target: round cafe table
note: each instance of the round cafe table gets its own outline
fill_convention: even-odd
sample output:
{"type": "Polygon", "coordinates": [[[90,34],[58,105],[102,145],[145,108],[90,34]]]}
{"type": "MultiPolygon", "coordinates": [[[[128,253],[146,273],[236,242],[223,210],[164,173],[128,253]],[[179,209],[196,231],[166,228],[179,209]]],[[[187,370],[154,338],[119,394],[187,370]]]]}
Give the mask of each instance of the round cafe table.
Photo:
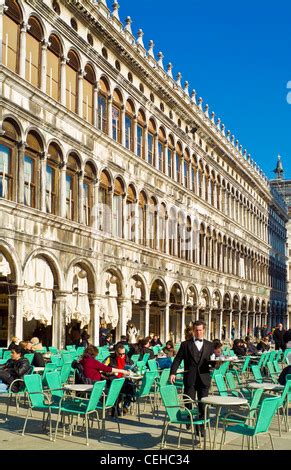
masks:
{"type": "Polygon", "coordinates": [[[201,398],[201,402],[206,405],[205,408],[205,421],[207,418],[207,412],[208,408],[212,406],[216,408],[216,418],[214,434],[213,443],[213,449],[217,448],[216,447],[216,439],[219,421],[221,411],[222,407],[226,407],[241,406],[248,405],[247,399],[239,397],[229,396],[220,396],[212,395],[207,397],[201,398]]]}
{"type": "Polygon", "coordinates": [[[284,389],[284,386],[279,384],[275,384],[270,382],[264,382],[260,383],[256,382],[252,382],[247,384],[247,388],[254,389],[263,389],[269,391],[279,391],[284,389]]]}
{"type": "Polygon", "coordinates": [[[91,392],[93,388],[93,385],[89,384],[67,384],[62,387],[66,390],[70,391],[81,392],[91,392]]]}

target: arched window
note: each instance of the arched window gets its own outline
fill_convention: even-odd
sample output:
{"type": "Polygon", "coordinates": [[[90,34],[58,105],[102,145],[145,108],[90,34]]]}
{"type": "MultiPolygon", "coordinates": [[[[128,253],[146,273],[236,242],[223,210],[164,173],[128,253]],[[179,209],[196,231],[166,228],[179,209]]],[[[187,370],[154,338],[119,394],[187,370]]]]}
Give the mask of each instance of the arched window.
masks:
{"type": "Polygon", "coordinates": [[[105,78],[101,78],[99,82],[98,103],[98,129],[108,134],[108,107],[109,91],[109,87],[107,82],[105,78]]]}
{"type": "Polygon", "coordinates": [[[134,242],[136,241],[136,217],[135,210],[136,202],[135,204],[136,198],[136,194],[133,186],[129,185],[127,193],[126,204],[126,219],[127,235],[127,239],[134,242]]]}
{"type": "Polygon", "coordinates": [[[71,112],[77,113],[78,109],[78,77],[80,69],[80,65],[78,56],[75,52],[71,50],[68,54],[68,61],[66,65],[66,106],[71,112]]]}
{"type": "Polygon", "coordinates": [[[16,200],[16,195],[15,180],[16,170],[15,170],[17,158],[17,143],[19,140],[20,133],[18,127],[12,121],[8,120],[4,120],[3,125],[4,134],[0,138],[0,197],[10,200],[16,200]]]}
{"type": "Polygon", "coordinates": [[[83,118],[92,125],[94,122],[94,89],[96,80],[94,70],[88,63],[85,68],[85,71],[83,83],[83,118]]]}
{"type": "Polygon", "coordinates": [[[200,254],[199,263],[202,266],[206,265],[205,264],[206,259],[205,252],[205,240],[206,236],[205,232],[205,228],[203,224],[201,224],[200,229],[200,238],[199,245],[200,249],[199,256],[200,254]]]}
{"type": "Polygon", "coordinates": [[[161,126],[159,129],[158,136],[158,168],[161,172],[165,173],[165,153],[166,135],[164,130],[161,126]]]}
{"type": "Polygon", "coordinates": [[[113,94],[112,115],[112,136],[115,141],[121,143],[122,138],[121,135],[122,131],[121,120],[122,96],[118,90],[115,90],[113,94]]]}
{"type": "MultiPolygon", "coordinates": [[[[205,201],[208,202],[209,202],[209,195],[210,197],[209,190],[210,190],[209,185],[210,175],[208,166],[206,166],[205,169],[205,180],[204,184],[205,194],[205,201]]],[[[211,201],[211,196],[210,199],[211,201]]]]}
{"type": "Polygon", "coordinates": [[[28,23],[30,27],[27,34],[26,41],[26,63],[25,76],[27,81],[36,87],[40,87],[41,56],[41,42],[43,38],[43,33],[42,28],[38,20],[34,17],[30,17],[28,23]]]}
{"type": "Polygon", "coordinates": [[[79,194],[78,175],[80,168],[79,158],[73,153],[69,155],[66,170],[66,217],[71,220],[76,221],[78,220],[78,200],[79,194]]]}
{"type": "Polygon", "coordinates": [[[43,148],[41,140],[37,134],[33,132],[29,132],[27,138],[27,146],[25,151],[24,162],[24,204],[33,208],[39,208],[39,200],[40,177],[39,179],[40,171],[40,155],[43,150],[43,148]]]}
{"type": "Polygon", "coordinates": [[[94,203],[94,183],[96,179],[96,172],[95,168],[91,162],[87,162],[85,166],[83,184],[83,212],[85,225],[90,226],[92,225],[92,211],[94,203]]]}
{"type": "Polygon", "coordinates": [[[184,252],[185,228],[185,224],[184,217],[180,211],[178,216],[177,233],[177,249],[178,251],[177,256],[180,258],[184,258],[184,252]]]}
{"type": "Polygon", "coordinates": [[[51,35],[49,39],[49,43],[47,51],[47,56],[46,79],[46,92],[49,96],[57,101],[60,101],[60,74],[61,64],[62,50],[61,45],[59,40],[56,35],[51,35]]]}
{"type": "Polygon", "coordinates": [[[145,116],[142,110],[139,110],[138,114],[137,125],[137,156],[143,159],[145,159],[144,145],[145,141],[145,131],[146,123],[145,116]]]}
{"type": "Polygon", "coordinates": [[[174,140],[172,136],[169,136],[168,143],[168,156],[167,161],[168,171],[168,175],[170,178],[174,178],[174,140]]]}
{"type": "Polygon", "coordinates": [[[184,186],[185,188],[189,188],[190,186],[190,157],[188,149],[185,150],[184,159],[184,186]]]}
{"type": "Polygon", "coordinates": [[[200,162],[198,172],[198,193],[200,198],[202,198],[204,197],[203,190],[203,186],[204,170],[203,166],[200,162]]]}
{"type": "Polygon", "coordinates": [[[113,200],[112,221],[112,235],[122,238],[123,236],[123,206],[124,188],[122,180],[120,178],[116,178],[114,184],[113,200]]]}
{"type": "Polygon", "coordinates": [[[2,51],[2,58],[3,64],[8,68],[14,72],[18,73],[19,65],[19,50],[20,30],[20,26],[23,20],[21,10],[16,0],[6,0],[7,9],[4,14],[3,19],[3,28],[2,51]]]}
{"type": "Polygon", "coordinates": [[[192,157],[191,166],[192,182],[192,186],[191,191],[192,189],[193,193],[198,194],[197,181],[197,160],[194,154],[192,157]]]}
{"type": "Polygon", "coordinates": [[[156,158],[155,151],[156,128],[156,127],[155,123],[153,119],[149,119],[148,132],[148,163],[154,166],[154,168],[156,163],[155,158],[156,158]]]}
{"type": "Polygon", "coordinates": [[[169,254],[175,256],[176,254],[176,247],[177,227],[177,220],[176,213],[174,209],[171,209],[169,217],[169,224],[168,229],[169,233],[168,238],[169,236],[169,254]]]}
{"type": "Polygon", "coordinates": [[[147,222],[146,211],[147,207],[146,206],[147,202],[145,194],[142,191],[139,195],[138,207],[139,211],[139,244],[146,245],[146,228],[147,222]]]}
{"type": "Polygon", "coordinates": [[[180,143],[178,142],[176,146],[176,180],[178,183],[182,183],[181,177],[182,175],[181,168],[182,170],[182,148],[180,143]]]}
{"type": "Polygon", "coordinates": [[[110,228],[111,206],[111,198],[110,194],[111,190],[111,181],[109,176],[107,172],[102,171],[100,176],[99,191],[99,230],[108,233],[110,232],[110,228]]]}
{"type": "Polygon", "coordinates": [[[166,207],[164,203],[163,202],[160,206],[159,215],[159,248],[161,252],[165,253],[166,251],[166,207]]]}
{"type": "Polygon", "coordinates": [[[126,148],[132,151],[134,150],[134,113],[135,115],[134,107],[131,101],[128,100],[126,103],[125,114],[125,144],[126,148]]]}
{"type": "Polygon", "coordinates": [[[157,204],[154,198],[151,198],[149,202],[149,209],[148,213],[149,219],[148,223],[149,229],[149,244],[150,248],[155,249],[157,248],[157,204]]]}
{"type": "Polygon", "coordinates": [[[219,174],[217,177],[216,188],[216,206],[218,210],[221,210],[221,182],[219,174]]]}
{"type": "Polygon", "coordinates": [[[46,212],[57,215],[59,211],[59,198],[60,176],[60,167],[63,159],[61,151],[58,145],[54,143],[49,145],[48,151],[48,155],[46,167],[46,199],[45,203],[46,207],[46,212]]]}

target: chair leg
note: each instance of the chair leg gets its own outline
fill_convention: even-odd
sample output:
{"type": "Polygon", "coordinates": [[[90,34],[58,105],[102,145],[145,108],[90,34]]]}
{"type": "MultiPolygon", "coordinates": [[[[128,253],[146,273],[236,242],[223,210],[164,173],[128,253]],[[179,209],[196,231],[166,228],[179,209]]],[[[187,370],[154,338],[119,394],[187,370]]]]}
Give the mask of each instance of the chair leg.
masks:
{"type": "Polygon", "coordinates": [[[273,441],[271,433],[268,433],[270,438],[272,450],[275,450],[273,441]]]}
{"type": "Polygon", "coordinates": [[[51,409],[49,409],[49,433],[50,441],[52,441],[53,440],[52,435],[52,420],[51,409]]]}
{"type": "Polygon", "coordinates": [[[242,440],[242,450],[244,450],[244,447],[245,435],[243,435],[242,440]]]}
{"type": "MultiPolygon", "coordinates": [[[[209,450],[212,450],[211,439],[211,433],[210,422],[209,420],[208,425],[209,441],[209,450]]],[[[207,448],[203,449],[206,450],[206,449],[207,448]]]]}
{"type": "Polygon", "coordinates": [[[182,424],[180,424],[178,438],[178,449],[180,449],[181,436],[182,424]]]}
{"type": "Polygon", "coordinates": [[[26,427],[28,419],[29,412],[30,408],[28,408],[26,417],[24,425],[22,432],[22,436],[26,435],[25,434],[26,427]]]}
{"type": "Polygon", "coordinates": [[[277,410],[278,422],[279,432],[279,436],[280,438],[282,434],[281,433],[281,426],[280,413],[280,409],[277,410]]]}
{"type": "Polygon", "coordinates": [[[86,431],[86,445],[89,446],[88,430],[88,415],[85,415],[86,431]]]}
{"type": "MultiPolygon", "coordinates": [[[[55,432],[54,441],[56,441],[57,433],[60,419],[61,415],[61,410],[59,410],[56,423],[56,427],[55,432]]],[[[63,423],[63,431],[65,428],[64,424],[66,423],[63,423]]]]}

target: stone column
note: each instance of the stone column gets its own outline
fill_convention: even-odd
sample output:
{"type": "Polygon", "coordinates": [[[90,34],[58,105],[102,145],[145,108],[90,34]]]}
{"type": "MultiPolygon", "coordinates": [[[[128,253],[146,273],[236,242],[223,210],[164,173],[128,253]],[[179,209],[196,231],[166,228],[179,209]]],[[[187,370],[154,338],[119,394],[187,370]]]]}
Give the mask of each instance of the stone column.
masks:
{"type": "Polygon", "coordinates": [[[96,129],[98,126],[98,84],[96,83],[94,87],[93,98],[93,125],[96,129]]]}
{"type": "Polygon", "coordinates": [[[66,107],[66,67],[67,59],[66,57],[62,57],[61,61],[60,72],[60,82],[61,80],[60,89],[61,87],[60,98],[61,104],[66,107]]]}
{"type": "Polygon", "coordinates": [[[81,70],[78,75],[78,81],[77,100],[78,100],[77,105],[78,114],[82,119],[83,115],[83,84],[84,72],[85,71],[81,70]]]}
{"type": "Polygon", "coordinates": [[[150,303],[151,302],[147,301],[145,303],[145,336],[146,337],[148,336],[150,332],[149,333],[150,317],[150,303]]]}
{"type": "Polygon", "coordinates": [[[223,312],[221,309],[220,313],[219,322],[219,339],[222,340],[222,336],[223,320],[223,312]]]}
{"type": "Polygon", "coordinates": [[[40,163],[40,208],[42,212],[46,212],[46,172],[47,158],[47,154],[48,153],[44,152],[41,154],[40,163]]]}
{"type": "Polygon", "coordinates": [[[56,292],[55,303],[55,310],[53,318],[52,337],[52,344],[59,349],[63,349],[65,346],[65,336],[66,316],[66,312],[67,292],[56,292]]]}
{"type": "Polygon", "coordinates": [[[181,313],[181,334],[180,341],[184,341],[185,322],[185,306],[182,306],[181,313]]]}
{"type": "Polygon", "coordinates": [[[2,48],[3,46],[3,17],[6,10],[7,12],[8,7],[5,4],[5,0],[0,0],[0,64],[3,64],[2,48]]]}
{"type": "Polygon", "coordinates": [[[84,189],[83,184],[84,176],[82,171],[81,170],[78,174],[78,184],[79,188],[78,197],[78,215],[77,220],[78,220],[80,224],[84,224],[85,222],[83,204],[84,206],[84,189]]]}
{"type": "Polygon", "coordinates": [[[238,338],[241,338],[241,312],[239,309],[238,314],[238,338]]]}
{"type": "Polygon", "coordinates": [[[97,297],[92,297],[90,302],[91,310],[91,314],[90,323],[92,323],[91,327],[91,331],[89,331],[90,336],[91,334],[92,341],[94,345],[99,346],[99,332],[100,318],[99,311],[100,303],[101,299],[97,297]]]}
{"type": "Polygon", "coordinates": [[[207,312],[208,314],[208,318],[207,322],[208,326],[207,333],[207,338],[210,342],[211,338],[211,325],[212,317],[212,313],[211,309],[207,312]]]}
{"type": "Polygon", "coordinates": [[[92,213],[92,217],[91,222],[92,220],[92,225],[93,229],[98,230],[98,196],[99,184],[97,180],[94,180],[93,185],[93,202],[92,213]]]}
{"type": "Polygon", "coordinates": [[[127,323],[127,308],[128,304],[126,300],[121,300],[119,299],[120,314],[120,318],[119,321],[120,325],[119,330],[120,328],[120,335],[126,335],[127,323]]]}
{"type": "Polygon", "coordinates": [[[126,139],[125,132],[125,119],[126,115],[125,111],[125,107],[123,104],[121,107],[121,146],[122,144],[125,148],[126,139]]]}
{"type": "Polygon", "coordinates": [[[169,328],[170,312],[170,308],[169,303],[166,303],[165,310],[164,316],[165,314],[164,321],[164,337],[162,342],[166,342],[169,335],[170,330],[169,328]]]}
{"type": "Polygon", "coordinates": [[[168,176],[168,142],[165,142],[164,147],[164,162],[165,168],[164,166],[165,171],[165,175],[168,176]]]}
{"type": "Polygon", "coordinates": [[[19,338],[23,338],[23,294],[24,288],[20,288],[13,284],[9,284],[8,291],[9,289],[8,298],[8,340],[9,342],[12,336],[16,336],[19,338]]]}
{"type": "Polygon", "coordinates": [[[59,213],[61,217],[66,218],[66,164],[62,163],[60,167],[61,168],[60,181],[60,200],[59,205],[60,203],[59,209],[59,213]]]}
{"type": "Polygon", "coordinates": [[[149,126],[145,125],[144,130],[144,159],[147,163],[148,161],[148,127],[149,126]]]}
{"type": "Polygon", "coordinates": [[[18,145],[18,186],[17,197],[17,201],[20,205],[24,203],[24,158],[25,154],[26,144],[25,142],[19,142],[18,145]]]}
{"type": "Polygon", "coordinates": [[[107,124],[108,134],[111,139],[113,134],[112,131],[112,98],[113,97],[109,96],[108,101],[108,109],[107,124]]]}
{"type": "Polygon", "coordinates": [[[25,79],[26,53],[26,35],[27,31],[30,27],[26,24],[28,23],[23,22],[20,29],[20,43],[19,47],[20,51],[19,56],[19,75],[23,78],[25,79]]]}
{"type": "Polygon", "coordinates": [[[47,53],[48,41],[43,40],[41,47],[41,68],[40,87],[42,92],[45,93],[46,93],[46,84],[47,64],[47,53]]]}
{"type": "Polygon", "coordinates": [[[154,135],[154,139],[153,148],[154,156],[153,156],[155,164],[155,168],[158,169],[159,169],[159,160],[158,143],[158,134],[157,131],[154,135]]]}
{"type": "Polygon", "coordinates": [[[132,132],[133,146],[133,152],[136,156],[137,154],[137,118],[136,114],[133,118],[132,132]]]}

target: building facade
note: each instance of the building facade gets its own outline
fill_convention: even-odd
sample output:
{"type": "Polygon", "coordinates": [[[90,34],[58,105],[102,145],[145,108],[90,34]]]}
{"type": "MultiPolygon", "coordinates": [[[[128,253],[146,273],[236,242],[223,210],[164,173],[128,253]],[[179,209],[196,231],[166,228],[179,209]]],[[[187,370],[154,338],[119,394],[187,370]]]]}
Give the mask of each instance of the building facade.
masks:
{"type": "Polygon", "coordinates": [[[153,41],[145,49],[142,29],[134,39],[129,16],[124,26],[119,18],[117,1],[110,12],[105,0],[37,1],[0,0],[0,126],[0,302],[1,340],[3,344],[14,334],[25,338],[40,330],[45,331],[46,344],[65,345],[71,326],[88,326],[93,341],[98,344],[100,323],[102,319],[114,329],[117,337],[126,333],[128,322],[133,322],[142,336],[154,332],[166,341],[171,335],[175,341],[183,340],[185,325],[196,319],[206,320],[208,338],[230,338],[234,328],[236,336],[241,336],[264,324],[272,325],[279,320],[287,321],[283,257],[272,260],[273,227],[282,252],[286,242],[286,211],[278,202],[266,177],[225,127],[194,92],[189,97],[189,83],[182,85],[180,72],[174,80],[171,63],[164,69],[162,52],[155,58],[153,41]]]}

